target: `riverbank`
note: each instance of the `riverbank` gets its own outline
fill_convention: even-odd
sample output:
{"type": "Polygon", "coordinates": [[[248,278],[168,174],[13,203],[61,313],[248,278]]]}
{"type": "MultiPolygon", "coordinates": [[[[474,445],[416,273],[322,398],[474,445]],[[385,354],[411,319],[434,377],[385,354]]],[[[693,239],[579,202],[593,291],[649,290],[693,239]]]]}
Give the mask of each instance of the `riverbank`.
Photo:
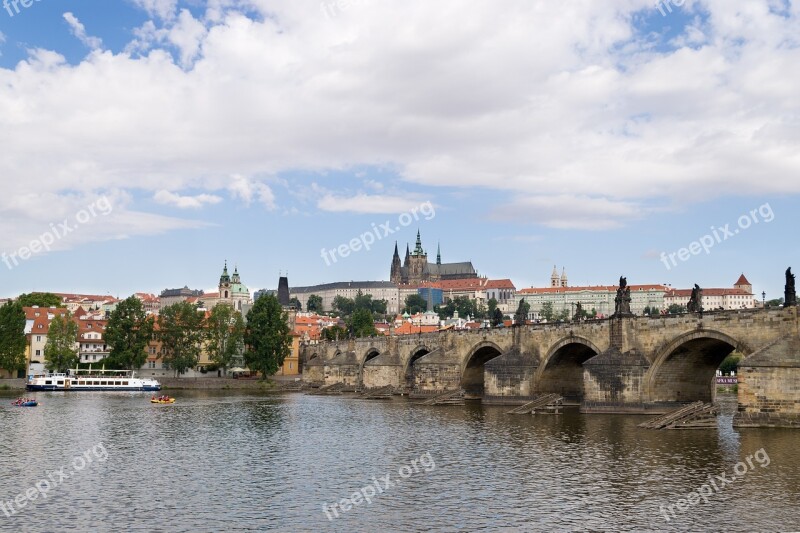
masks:
{"type": "Polygon", "coordinates": [[[25,379],[0,379],[0,390],[25,390],[25,379]]]}
{"type": "Polygon", "coordinates": [[[287,380],[276,379],[275,376],[266,381],[258,379],[241,379],[210,377],[209,378],[158,378],[163,390],[245,390],[278,391],[282,391],[282,386],[287,380]]]}
{"type": "MultiPolygon", "coordinates": [[[[211,377],[205,378],[168,378],[164,377],[158,378],[163,390],[257,390],[267,392],[271,391],[280,392],[287,384],[295,382],[295,377],[274,376],[267,381],[263,381],[259,379],[240,379],[211,377]]],[[[26,381],[22,379],[1,379],[0,384],[0,390],[25,390],[26,381]]]]}

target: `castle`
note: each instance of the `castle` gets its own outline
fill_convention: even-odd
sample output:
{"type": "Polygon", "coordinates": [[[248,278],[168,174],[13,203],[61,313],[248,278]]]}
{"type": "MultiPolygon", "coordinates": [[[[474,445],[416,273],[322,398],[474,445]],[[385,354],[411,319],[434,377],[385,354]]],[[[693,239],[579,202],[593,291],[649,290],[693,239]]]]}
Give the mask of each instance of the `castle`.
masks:
{"type": "Polygon", "coordinates": [[[437,245],[437,255],[435,263],[430,263],[426,252],[422,249],[421,237],[418,230],[415,248],[411,253],[408,243],[404,262],[401,264],[397,243],[396,243],[390,271],[390,282],[399,285],[418,284],[424,282],[435,282],[445,280],[477,278],[478,276],[471,262],[442,263],[440,249],[437,245]]]}

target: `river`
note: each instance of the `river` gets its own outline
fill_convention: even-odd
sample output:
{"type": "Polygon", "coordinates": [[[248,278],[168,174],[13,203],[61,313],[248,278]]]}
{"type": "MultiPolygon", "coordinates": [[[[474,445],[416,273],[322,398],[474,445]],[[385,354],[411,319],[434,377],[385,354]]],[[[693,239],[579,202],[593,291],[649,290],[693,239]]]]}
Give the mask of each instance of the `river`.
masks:
{"type": "Polygon", "coordinates": [[[299,394],[263,395],[225,391],[175,391],[175,405],[150,405],[147,393],[38,393],[39,408],[10,407],[11,395],[3,393],[0,410],[0,531],[161,531],[166,532],[301,531],[793,531],[800,527],[800,432],[786,429],[732,429],[730,400],[722,397],[726,410],[713,430],[656,431],[637,428],[643,417],[624,415],[582,415],[570,408],[559,415],[509,415],[506,407],[473,405],[432,407],[412,405],[407,400],[367,401],[349,397],[324,397],[299,394]]]}

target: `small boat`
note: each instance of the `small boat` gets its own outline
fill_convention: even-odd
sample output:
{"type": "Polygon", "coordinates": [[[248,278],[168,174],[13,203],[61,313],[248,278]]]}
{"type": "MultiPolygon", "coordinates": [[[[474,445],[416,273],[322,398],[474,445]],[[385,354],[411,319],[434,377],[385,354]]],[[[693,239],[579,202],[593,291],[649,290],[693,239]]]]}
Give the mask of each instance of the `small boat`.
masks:
{"type": "Polygon", "coordinates": [[[11,403],[13,406],[22,407],[34,407],[38,406],[38,401],[34,399],[24,398],[20,398],[11,403]]]}
{"type": "Polygon", "coordinates": [[[167,397],[155,397],[151,398],[150,402],[156,404],[172,404],[176,402],[175,398],[167,397]]]}

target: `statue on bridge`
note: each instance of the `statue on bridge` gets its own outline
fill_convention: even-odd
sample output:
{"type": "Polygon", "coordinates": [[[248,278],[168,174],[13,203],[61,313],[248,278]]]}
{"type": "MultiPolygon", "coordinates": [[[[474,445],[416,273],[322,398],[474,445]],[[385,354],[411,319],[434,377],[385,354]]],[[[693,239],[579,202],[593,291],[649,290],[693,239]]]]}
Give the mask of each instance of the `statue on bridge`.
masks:
{"type": "Polygon", "coordinates": [[[788,267],[785,274],[786,276],[785,292],[784,301],[784,307],[792,307],[797,305],[797,300],[795,286],[795,275],[791,271],[791,267],[788,267]]]}
{"type": "Polygon", "coordinates": [[[689,301],[687,305],[687,311],[691,313],[702,313],[703,310],[702,305],[702,290],[697,283],[693,288],[691,294],[689,301]]]}
{"type": "Polygon", "coordinates": [[[615,312],[613,316],[617,317],[628,316],[633,316],[630,305],[631,304],[630,289],[628,286],[626,277],[622,276],[620,277],[619,286],[615,300],[615,312]]]}

